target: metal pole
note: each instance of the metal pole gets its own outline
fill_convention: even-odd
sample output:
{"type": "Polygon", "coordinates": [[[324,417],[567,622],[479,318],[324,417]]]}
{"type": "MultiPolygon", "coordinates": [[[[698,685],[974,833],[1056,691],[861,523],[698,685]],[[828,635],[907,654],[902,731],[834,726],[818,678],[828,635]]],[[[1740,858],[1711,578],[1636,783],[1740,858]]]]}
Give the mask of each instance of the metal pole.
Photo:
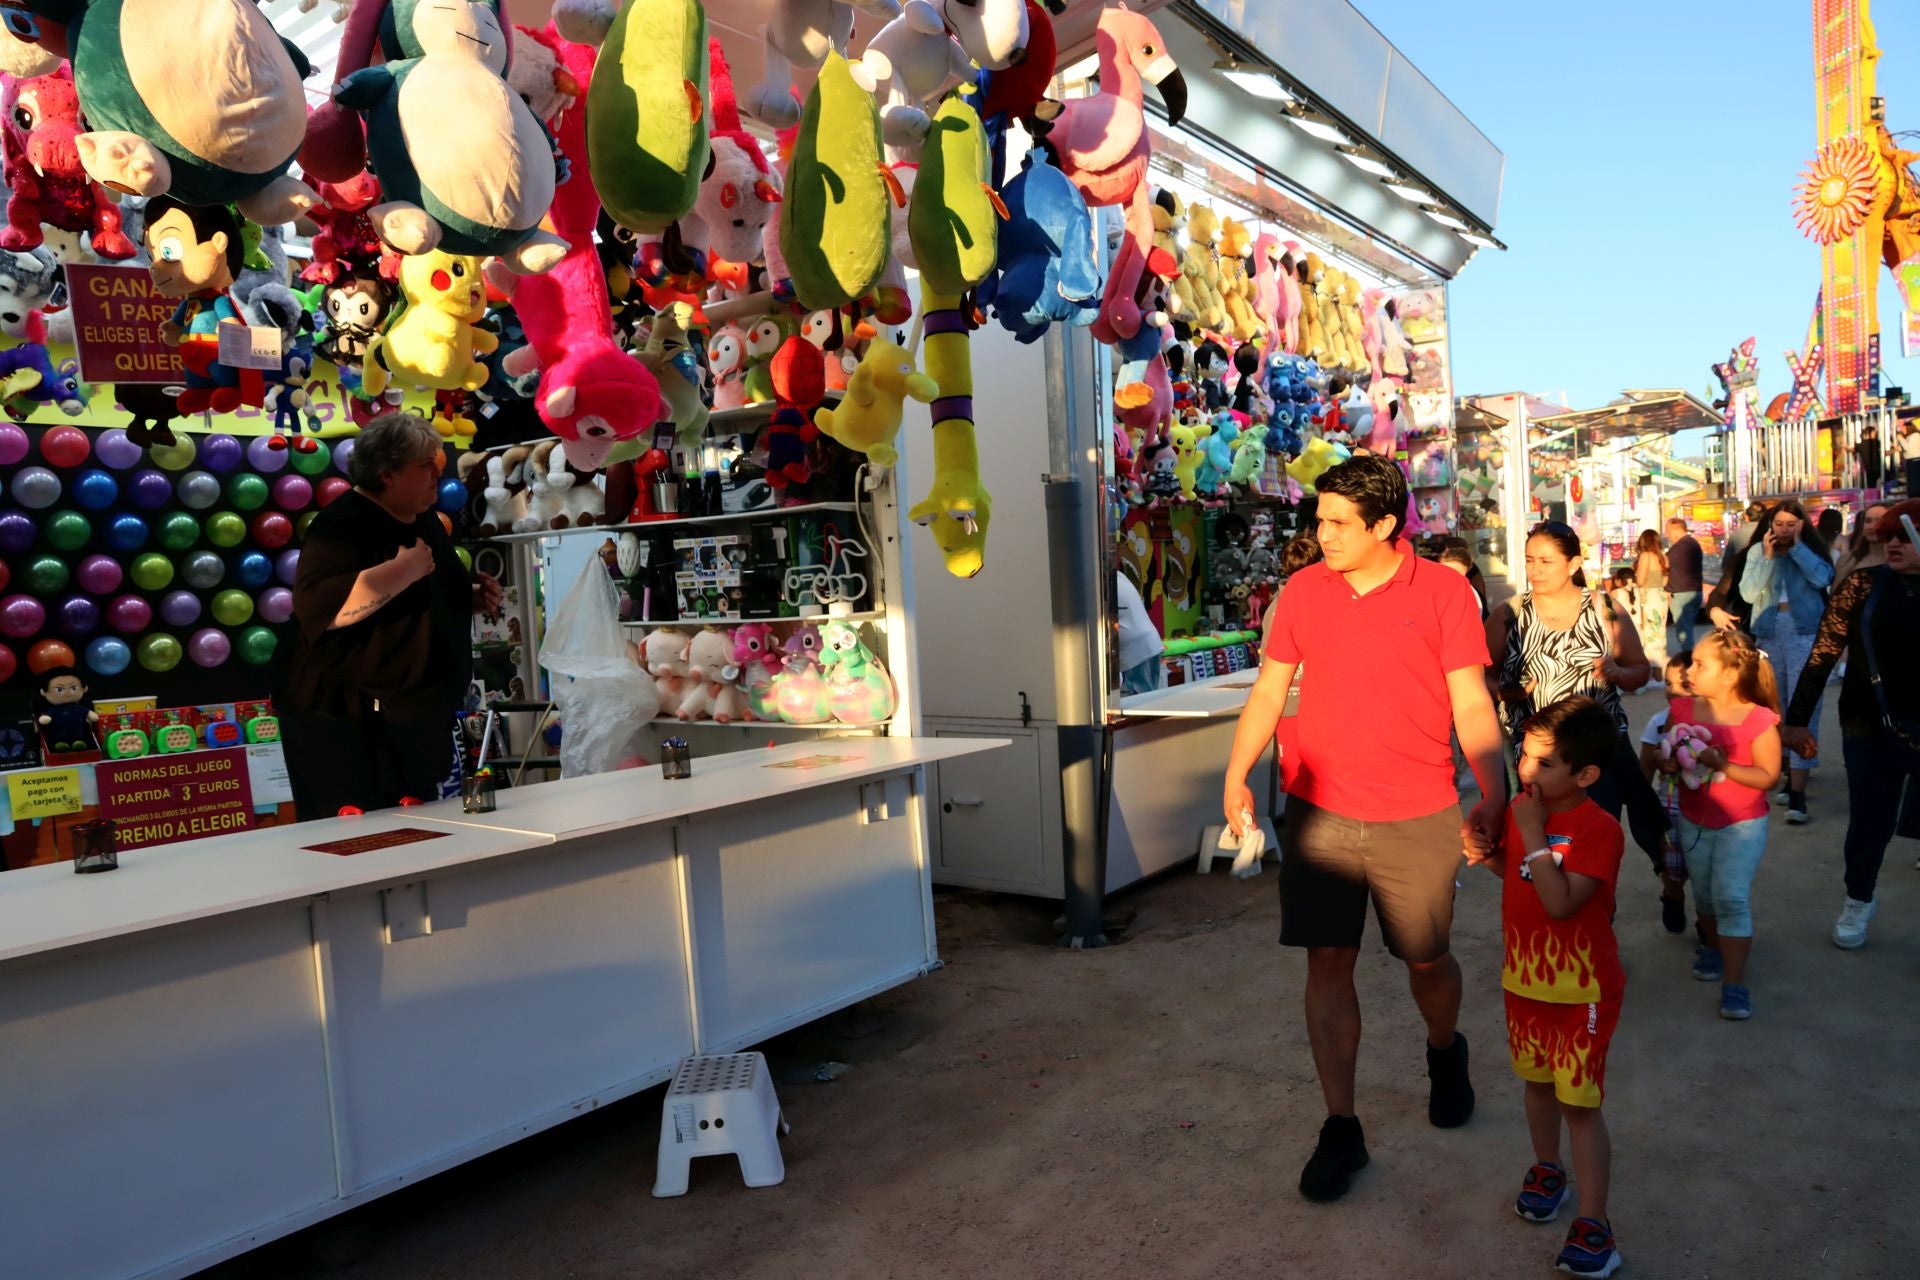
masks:
{"type": "Polygon", "coordinates": [[[1102,833],[1101,702],[1098,685],[1106,629],[1094,528],[1100,484],[1100,452],[1082,419],[1100,404],[1099,397],[1081,394],[1093,381],[1091,344],[1076,330],[1070,335],[1057,325],[1045,337],[1049,408],[1050,462],[1045,488],[1052,612],[1065,888],[1065,929],[1061,944],[1078,949],[1105,946],[1103,918],[1107,852],[1102,833]]]}

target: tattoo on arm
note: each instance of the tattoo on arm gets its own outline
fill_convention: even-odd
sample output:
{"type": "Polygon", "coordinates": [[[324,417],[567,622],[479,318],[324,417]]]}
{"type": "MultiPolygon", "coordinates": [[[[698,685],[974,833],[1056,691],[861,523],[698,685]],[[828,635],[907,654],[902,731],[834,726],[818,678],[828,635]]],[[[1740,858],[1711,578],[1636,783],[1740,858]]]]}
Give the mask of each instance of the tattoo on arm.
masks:
{"type": "Polygon", "coordinates": [[[349,609],[343,609],[337,616],[329,629],[338,629],[353,625],[376,612],[394,597],[389,593],[380,596],[373,600],[349,609]]]}

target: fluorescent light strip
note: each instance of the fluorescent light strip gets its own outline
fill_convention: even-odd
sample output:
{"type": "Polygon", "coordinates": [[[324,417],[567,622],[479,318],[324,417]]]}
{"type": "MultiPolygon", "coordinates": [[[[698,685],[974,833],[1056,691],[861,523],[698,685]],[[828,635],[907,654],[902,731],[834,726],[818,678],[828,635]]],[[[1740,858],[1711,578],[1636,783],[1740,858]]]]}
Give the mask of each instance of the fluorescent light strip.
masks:
{"type": "Polygon", "coordinates": [[[1390,179],[1397,177],[1395,171],[1384,163],[1369,156],[1343,150],[1342,156],[1351,164],[1365,172],[1381,178],[1390,179]]]}
{"type": "Polygon", "coordinates": [[[1222,69],[1220,74],[1250,96],[1266,101],[1291,102],[1295,100],[1294,95],[1278,82],[1273,75],[1263,71],[1240,68],[1222,69]]]}
{"type": "Polygon", "coordinates": [[[1465,232],[1469,230],[1468,225],[1456,218],[1446,213],[1433,210],[1425,210],[1426,216],[1443,226],[1459,232],[1465,232]]]}
{"type": "Polygon", "coordinates": [[[1488,248],[1502,248],[1498,242],[1488,237],[1472,231],[1464,231],[1460,233],[1461,238],[1477,246],[1488,248]]]}
{"type": "Polygon", "coordinates": [[[1302,116],[1286,116],[1289,121],[1304,132],[1321,141],[1339,146],[1352,145],[1352,140],[1342,131],[1334,125],[1302,116]]]}
{"type": "Polygon", "coordinates": [[[1402,183],[1386,182],[1384,186],[1402,199],[1415,204],[1432,204],[1438,202],[1436,197],[1425,190],[1402,183]]]}

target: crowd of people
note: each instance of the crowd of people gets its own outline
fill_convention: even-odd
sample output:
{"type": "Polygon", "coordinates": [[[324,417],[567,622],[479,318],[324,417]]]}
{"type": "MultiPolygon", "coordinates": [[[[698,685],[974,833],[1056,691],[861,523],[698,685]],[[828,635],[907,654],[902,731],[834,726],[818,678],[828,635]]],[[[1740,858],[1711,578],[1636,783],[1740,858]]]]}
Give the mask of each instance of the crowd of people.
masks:
{"type": "Polygon", "coordinates": [[[1719,986],[1719,1016],[1738,1023],[1754,1015],[1748,970],[1755,930],[1752,896],[1776,794],[1792,824],[1812,821],[1807,785],[1821,757],[1817,729],[1825,685],[1840,671],[1839,717],[1848,788],[1844,907],[1831,938],[1849,950],[1865,943],[1878,873],[1894,834],[1920,835],[1920,803],[1901,804],[1920,772],[1920,678],[1901,640],[1920,631],[1920,500],[1867,507],[1849,532],[1789,501],[1751,508],[1732,536],[1709,594],[1703,549],[1682,520],[1645,532],[1606,589],[1586,583],[1578,534],[1556,521],[1534,526],[1525,545],[1526,590],[1493,606],[1464,543],[1421,559],[1402,532],[1406,482],[1393,463],[1358,455],[1319,478],[1317,536],[1288,551],[1292,574],[1267,619],[1263,667],[1239,722],[1223,792],[1223,813],[1236,833],[1254,808],[1245,777],[1272,742],[1289,798],[1281,837],[1281,944],[1306,949],[1305,1023],[1328,1114],[1299,1183],[1307,1199],[1337,1200],[1369,1159],[1354,1095],[1361,1015],[1353,976],[1370,906],[1389,952],[1403,962],[1426,1029],[1430,1122],[1442,1128],[1465,1124],[1475,1107],[1466,1040],[1456,1028],[1464,981],[1448,945],[1460,859],[1502,877],[1503,970],[1510,1061],[1522,1081],[1533,1157],[1513,1206],[1527,1220],[1555,1221],[1577,1184],[1580,1210],[1555,1261],[1563,1272],[1607,1277],[1622,1263],[1607,1211],[1611,1147],[1602,1114],[1607,1052],[1626,990],[1613,923],[1627,832],[1651,859],[1665,928],[1685,932],[1689,889],[1698,939],[1691,974],[1719,986]],[[1623,695],[1659,687],[1668,701],[1634,741],[1623,695]],[[1456,781],[1463,756],[1477,785],[1471,794],[1456,781]],[[1298,672],[1297,714],[1282,718],[1298,672]],[[1380,661],[1352,663],[1363,648],[1380,661]]]}

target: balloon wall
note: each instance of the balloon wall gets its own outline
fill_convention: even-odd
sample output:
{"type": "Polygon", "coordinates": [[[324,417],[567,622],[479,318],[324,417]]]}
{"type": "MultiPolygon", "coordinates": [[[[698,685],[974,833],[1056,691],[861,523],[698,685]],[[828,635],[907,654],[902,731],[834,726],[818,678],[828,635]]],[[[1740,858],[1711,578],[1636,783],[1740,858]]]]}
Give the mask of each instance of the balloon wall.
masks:
{"type": "Polygon", "coordinates": [[[97,697],[122,692],[157,692],[165,701],[216,700],[265,696],[279,630],[289,622],[305,518],[347,489],[339,446],[296,455],[222,434],[180,433],[177,445],[148,449],[130,441],[124,431],[0,422],[0,691],[25,696],[36,671],[65,664],[80,669],[97,697]]]}

